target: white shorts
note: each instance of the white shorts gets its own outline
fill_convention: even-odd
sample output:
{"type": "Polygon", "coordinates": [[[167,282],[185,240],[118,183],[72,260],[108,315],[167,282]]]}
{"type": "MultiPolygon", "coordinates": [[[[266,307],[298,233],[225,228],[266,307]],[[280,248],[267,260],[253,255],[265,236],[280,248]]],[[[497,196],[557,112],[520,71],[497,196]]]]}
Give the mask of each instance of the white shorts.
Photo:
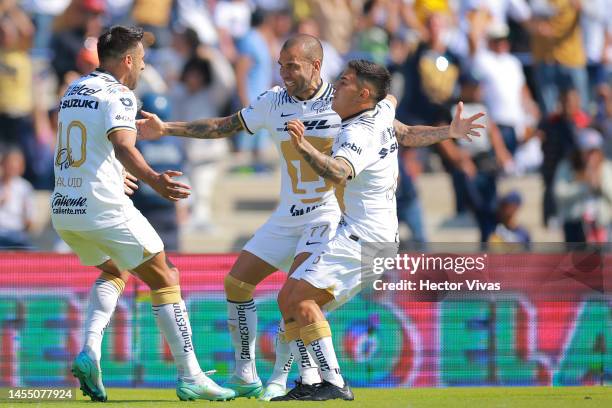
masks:
{"type": "Polygon", "coordinates": [[[334,237],[326,244],[321,246],[302,264],[294,272],[290,278],[306,281],[317,288],[325,290],[334,296],[334,300],[323,306],[323,310],[328,312],[336,309],[351,299],[365,287],[373,282],[378,276],[373,273],[371,259],[374,253],[378,255],[394,256],[397,250],[396,244],[386,244],[381,247],[377,244],[368,243],[366,251],[370,254],[362,254],[363,244],[362,239],[353,234],[346,228],[340,227],[334,237]]]}
{"type": "Polygon", "coordinates": [[[164,246],[160,237],[145,217],[138,211],[137,215],[128,221],[112,227],[95,230],[83,231],[57,230],[59,235],[79,257],[82,264],[88,266],[98,266],[111,259],[121,271],[134,269],[163,250],[164,246]]]}
{"type": "Polygon", "coordinates": [[[308,224],[290,227],[279,225],[273,217],[271,218],[255,232],[254,236],[247,242],[243,249],[282,271],[288,272],[294,260],[295,256],[301,253],[313,253],[319,246],[328,242],[330,238],[334,236],[340,217],[340,211],[323,211],[308,224]]]}

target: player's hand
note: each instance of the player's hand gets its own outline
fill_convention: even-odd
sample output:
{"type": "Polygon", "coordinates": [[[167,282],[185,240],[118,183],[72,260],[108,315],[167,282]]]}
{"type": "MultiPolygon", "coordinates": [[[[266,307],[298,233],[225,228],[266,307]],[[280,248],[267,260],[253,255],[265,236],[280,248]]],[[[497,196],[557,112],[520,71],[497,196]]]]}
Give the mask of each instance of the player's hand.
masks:
{"type": "Polygon", "coordinates": [[[138,179],[130,173],[125,170],[124,171],[123,173],[124,177],[124,193],[129,196],[133,195],[136,190],[138,189],[138,185],[135,183],[139,180],[138,179]]]}
{"type": "Polygon", "coordinates": [[[146,140],[157,140],[163,136],[164,136],[165,123],[155,114],[150,113],[143,110],[139,111],[144,118],[136,121],[137,130],[139,139],[146,140]]]}
{"type": "Polygon", "coordinates": [[[288,132],[291,138],[291,142],[295,148],[299,151],[303,149],[304,144],[307,142],[304,136],[305,126],[301,121],[295,119],[288,121],[287,126],[288,132]]]}
{"type": "Polygon", "coordinates": [[[474,122],[484,116],[485,116],[485,113],[481,112],[474,115],[468,118],[462,118],[461,115],[463,111],[463,102],[459,102],[453,119],[450,125],[449,136],[452,139],[460,139],[465,138],[471,142],[471,137],[480,137],[480,133],[475,130],[485,128],[485,125],[479,124],[474,122]]]}
{"type": "Polygon", "coordinates": [[[151,183],[151,187],[159,194],[163,197],[171,201],[177,201],[189,197],[190,193],[190,187],[186,184],[173,180],[173,177],[181,176],[183,173],[178,171],[168,170],[163,173],[159,174],[157,178],[151,183]]]}

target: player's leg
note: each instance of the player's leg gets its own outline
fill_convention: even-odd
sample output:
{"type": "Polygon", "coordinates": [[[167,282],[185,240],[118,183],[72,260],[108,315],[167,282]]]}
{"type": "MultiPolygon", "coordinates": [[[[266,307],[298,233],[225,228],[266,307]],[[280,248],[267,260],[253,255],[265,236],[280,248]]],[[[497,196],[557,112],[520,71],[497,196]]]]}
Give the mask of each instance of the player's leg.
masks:
{"type": "Polygon", "coordinates": [[[84,333],[83,350],[98,362],[101,358],[101,345],[104,332],[110,321],[116,307],[118,301],[129,279],[130,275],[129,271],[121,271],[110,259],[96,267],[102,271],[94,283],[89,294],[89,302],[83,327],[84,333]]]}
{"type": "Polygon", "coordinates": [[[234,390],[238,396],[251,397],[256,397],[260,395],[263,387],[256,368],[255,353],[257,330],[257,311],[254,299],[255,286],[278,269],[249,251],[243,250],[224,281],[224,285],[227,302],[228,318],[228,327],[234,351],[235,361],[235,372],[225,386],[234,390]]]}
{"type": "MultiPolygon", "coordinates": [[[[287,380],[293,361],[297,358],[300,377],[300,383],[307,385],[313,385],[321,382],[317,366],[314,360],[308,353],[299,336],[299,329],[294,321],[290,322],[287,330],[285,321],[281,319],[278,330],[276,341],[275,357],[276,359],[273,371],[267,382],[265,389],[259,399],[261,400],[268,401],[276,397],[285,395],[287,380]]],[[[308,252],[301,252],[295,258],[288,275],[290,275],[312,254],[308,252]]],[[[284,302],[287,290],[279,292],[279,304],[284,302]]]]}
{"type": "Polygon", "coordinates": [[[316,358],[323,382],[311,395],[309,399],[316,400],[342,399],[347,400],[353,400],[353,394],[341,375],[338,360],[333,346],[331,328],[322,311],[321,307],[333,301],[334,297],[330,291],[316,287],[304,280],[299,280],[295,284],[291,293],[292,313],[299,327],[300,336],[310,354],[316,358]]]}
{"type": "Polygon", "coordinates": [[[79,257],[82,264],[88,266],[97,266],[102,272],[93,285],[89,293],[88,306],[83,326],[83,348],[73,362],[71,370],[73,374],[79,381],[81,390],[94,401],[106,401],[107,395],[102,380],[100,363],[101,355],[101,345],[104,332],[109,323],[119,298],[128,279],[128,274],[119,270],[106,254],[101,251],[85,232],[58,230],[58,234],[71,248],[79,257]]]}
{"type": "Polygon", "coordinates": [[[219,386],[202,372],[194,351],[191,328],[187,310],[180,291],[178,269],[167,260],[165,253],[161,251],[136,267],[132,268],[133,272],[149,286],[151,290],[152,309],[158,325],[168,344],[178,370],[179,382],[177,386],[177,394],[181,400],[192,400],[197,399],[220,400],[231,399],[235,395],[233,391],[219,386]]]}
{"type": "Polygon", "coordinates": [[[139,214],[125,223],[97,232],[99,245],[113,260],[120,270],[130,270],[151,288],[152,309],[159,328],[168,344],[178,370],[179,381],[177,387],[177,394],[180,399],[199,399],[222,400],[234,397],[234,392],[220,387],[203,373],[195,356],[192,338],[192,332],[188,315],[180,290],[178,269],[167,260],[161,239],[143,215],[139,214]]]}

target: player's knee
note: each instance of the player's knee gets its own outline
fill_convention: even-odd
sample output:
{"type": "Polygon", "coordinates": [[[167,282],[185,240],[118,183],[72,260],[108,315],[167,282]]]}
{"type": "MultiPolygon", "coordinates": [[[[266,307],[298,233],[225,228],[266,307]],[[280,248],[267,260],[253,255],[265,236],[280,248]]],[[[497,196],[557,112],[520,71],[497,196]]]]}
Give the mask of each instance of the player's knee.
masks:
{"type": "Polygon", "coordinates": [[[173,304],[180,303],[182,299],[179,285],[172,285],[174,286],[169,286],[151,290],[151,300],[153,306],[158,306],[166,304],[173,304]]]}
{"type": "Polygon", "coordinates": [[[292,311],[293,315],[301,318],[307,320],[312,316],[316,314],[316,303],[311,300],[297,299],[292,302],[292,311]]]}
{"type": "Polygon", "coordinates": [[[246,302],[252,300],[254,293],[255,289],[255,285],[250,284],[242,281],[228,274],[224,280],[224,287],[226,295],[227,300],[235,302],[246,302]]]}

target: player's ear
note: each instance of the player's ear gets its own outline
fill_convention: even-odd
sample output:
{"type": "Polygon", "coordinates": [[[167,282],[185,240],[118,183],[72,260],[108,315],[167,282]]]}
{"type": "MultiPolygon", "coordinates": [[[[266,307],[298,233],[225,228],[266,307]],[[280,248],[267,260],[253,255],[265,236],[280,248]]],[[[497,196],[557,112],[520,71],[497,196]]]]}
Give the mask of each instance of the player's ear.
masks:
{"type": "Polygon", "coordinates": [[[359,96],[363,99],[370,99],[371,95],[370,89],[366,87],[363,87],[360,92],[359,96]]]}
{"type": "Polygon", "coordinates": [[[321,71],[322,61],[320,59],[316,59],[313,61],[313,65],[316,70],[320,72],[321,71]]]}

